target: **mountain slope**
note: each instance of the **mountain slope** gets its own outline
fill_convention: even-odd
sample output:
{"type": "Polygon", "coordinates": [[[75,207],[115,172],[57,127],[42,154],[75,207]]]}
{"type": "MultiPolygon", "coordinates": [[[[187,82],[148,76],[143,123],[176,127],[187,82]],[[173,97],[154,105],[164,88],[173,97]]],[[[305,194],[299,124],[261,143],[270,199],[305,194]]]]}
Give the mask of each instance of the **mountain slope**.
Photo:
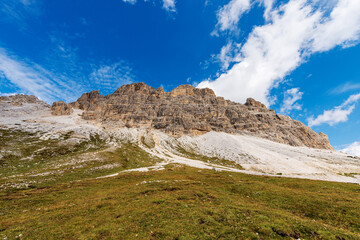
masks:
{"type": "MultiPolygon", "coordinates": [[[[198,136],[184,135],[180,137],[172,136],[157,130],[145,128],[132,128],[120,127],[94,120],[84,120],[83,115],[84,111],[76,109],[69,115],[55,116],[51,115],[51,108],[41,103],[29,102],[14,106],[11,100],[0,102],[0,110],[4,113],[0,118],[0,126],[10,134],[16,143],[17,131],[33,134],[40,142],[39,146],[46,146],[48,140],[57,146],[49,148],[64,150],[64,161],[70,161],[62,164],[74,166],[79,171],[89,168],[81,155],[91,151],[107,150],[115,151],[129,142],[145,153],[158,159],[152,169],[162,169],[164,165],[171,163],[177,163],[199,168],[222,170],[255,174],[263,174],[281,176],[349,182],[359,182],[360,164],[359,158],[340,153],[334,151],[292,146],[271,141],[247,134],[232,134],[220,132],[209,132],[198,136]],[[75,155],[67,157],[68,152],[75,155]],[[76,160],[77,153],[80,159],[76,160]]],[[[102,154],[97,154],[101,160],[87,163],[93,167],[108,166],[102,171],[103,176],[118,174],[122,168],[112,162],[101,158],[102,154]]],[[[46,165],[44,169],[39,168],[35,174],[49,174],[46,165]]],[[[37,158],[31,154],[22,157],[20,152],[16,154],[20,154],[17,159],[37,158]]],[[[50,172],[58,171],[63,172],[63,167],[54,166],[50,172]]],[[[138,170],[146,170],[150,165],[141,164],[138,170]]],[[[8,154],[14,154],[2,147],[2,151],[8,154]]],[[[16,176],[16,172],[10,171],[16,176]]]]}
{"type": "Polygon", "coordinates": [[[358,209],[360,202],[360,185],[348,182],[359,183],[360,159],[330,150],[291,146],[247,134],[217,132],[213,131],[199,135],[172,136],[155,129],[136,127],[129,128],[83,118],[83,110],[66,108],[61,103],[55,106],[67,115],[56,116],[48,105],[31,96],[21,95],[0,99],[0,238],[5,239],[297,239],[360,239],[360,217],[358,209]],[[298,178],[322,179],[328,181],[317,181],[298,178]]]}

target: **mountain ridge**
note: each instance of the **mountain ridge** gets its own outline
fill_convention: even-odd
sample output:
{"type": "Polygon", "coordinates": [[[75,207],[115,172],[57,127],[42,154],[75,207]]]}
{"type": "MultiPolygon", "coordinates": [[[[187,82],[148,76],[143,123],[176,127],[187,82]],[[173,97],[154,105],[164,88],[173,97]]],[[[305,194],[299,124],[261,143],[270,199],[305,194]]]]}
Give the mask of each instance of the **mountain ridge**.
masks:
{"type": "MultiPolygon", "coordinates": [[[[132,168],[125,171],[147,171],[160,170],[169,164],[178,164],[203,169],[210,169],[218,171],[240,172],[250,174],[290,177],[345,182],[359,182],[359,158],[343,153],[327,149],[319,149],[302,146],[291,146],[266,139],[259,134],[248,132],[230,133],[213,131],[198,135],[190,134],[184,134],[180,136],[173,136],[160,130],[149,127],[135,127],[124,126],[123,122],[111,120],[103,121],[84,119],[85,110],[73,108],[68,104],[61,102],[53,103],[53,109],[47,104],[32,96],[17,95],[8,97],[0,97],[0,136],[4,144],[1,148],[0,161],[4,166],[3,170],[4,174],[16,176],[22,169],[24,161],[28,170],[25,175],[30,177],[35,173],[30,169],[38,169],[37,164],[45,164],[41,169],[35,170],[36,174],[50,174],[49,179],[54,174],[60,176],[64,175],[62,162],[57,161],[58,157],[63,158],[66,165],[70,164],[73,167],[67,168],[66,173],[78,178],[78,175],[72,172],[75,166],[79,171],[80,177],[88,167],[95,166],[100,177],[110,177],[118,175],[123,170],[122,165],[132,168]],[[117,163],[118,157],[125,156],[130,148],[134,155],[134,161],[141,165],[128,165],[126,156],[121,164],[117,163]],[[150,163],[141,158],[136,157],[138,152],[150,153],[150,163]],[[113,160],[104,159],[102,149],[106,150],[113,160]],[[61,170],[58,174],[49,163],[53,162],[55,169],[61,170]],[[62,110],[59,115],[54,114],[57,110],[62,110]],[[155,163],[151,159],[158,159],[155,163]],[[36,148],[41,149],[37,153],[36,148]],[[39,158],[45,160],[39,162],[39,158]]],[[[0,189],[7,186],[21,187],[31,183],[35,179],[19,179],[15,178],[10,181],[3,179],[0,189]]],[[[131,97],[142,98],[136,93],[131,97]]],[[[97,104],[88,105],[95,108],[97,104]]],[[[126,100],[128,96],[121,94],[126,100]]],[[[35,181],[43,182],[42,178],[35,181]]],[[[245,104],[242,108],[249,108],[245,104]]]]}
{"type": "Polygon", "coordinates": [[[314,148],[334,150],[333,149],[326,134],[322,133],[318,134],[304,124],[289,117],[275,113],[273,109],[267,109],[265,105],[249,97],[244,105],[217,96],[210,88],[199,89],[189,85],[181,85],[169,92],[165,92],[162,87],[155,89],[143,83],[132,83],[120,87],[113,93],[106,96],[101,95],[98,90],[85,93],[76,101],[69,104],[62,102],[55,102],[52,107],[54,115],[64,115],[71,114],[72,109],[83,109],[82,118],[101,123],[105,127],[109,126],[128,127],[141,127],[157,129],[173,136],[181,136],[185,134],[198,135],[211,131],[233,133],[249,134],[293,146],[305,146],[314,148]]]}

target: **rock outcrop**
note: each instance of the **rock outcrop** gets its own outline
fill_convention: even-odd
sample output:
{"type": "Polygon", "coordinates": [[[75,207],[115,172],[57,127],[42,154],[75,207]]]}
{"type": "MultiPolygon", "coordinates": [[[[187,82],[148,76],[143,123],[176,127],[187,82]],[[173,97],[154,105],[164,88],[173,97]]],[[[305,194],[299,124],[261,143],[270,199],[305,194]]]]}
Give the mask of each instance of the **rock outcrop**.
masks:
{"type": "Polygon", "coordinates": [[[273,110],[267,109],[265,105],[250,98],[243,104],[236,103],[216,96],[210,88],[198,89],[188,85],[182,85],[167,93],[161,88],[155,89],[143,83],[133,83],[119,88],[112,94],[106,96],[100,95],[99,90],[83,94],[76,102],[70,103],[72,107],[84,110],[82,117],[88,120],[101,121],[105,126],[134,127],[142,127],[159,129],[171,135],[178,136],[185,134],[200,134],[211,131],[219,131],[231,133],[245,133],[269,139],[275,141],[295,146],[304,146],[323,149],[333,149],[330,144],[326,135],[316,133],[299,121],[293,120],[289,117],[278,114],[273,110]]]}
{"type": "Polygon", "coordinates": [[[0,102],[7,102],[14,106],[21,106],[24,104],[33,104],[35,103],[46,107],[50,106],[48,104],[42,101],[36,97],[32,95],[16,94],[17,95],[4,96],[0,96],[0,102]]]}
{"type": "Polygon", "coordinates": [[[67,104],[63,101],[57,101],[59,102],[54,102],[51,108],[51,114],[55,116],[68,115],[72,114],[73,112],[73,110],[70,104],[67,104]]]}
{"type": "Polygon", "coordinates": [[[252,98],[248,98],[246,101],[245,106],[251,107],[264,108],[266,109],[266,106],[260,102],[255,100],[252,98]]]}

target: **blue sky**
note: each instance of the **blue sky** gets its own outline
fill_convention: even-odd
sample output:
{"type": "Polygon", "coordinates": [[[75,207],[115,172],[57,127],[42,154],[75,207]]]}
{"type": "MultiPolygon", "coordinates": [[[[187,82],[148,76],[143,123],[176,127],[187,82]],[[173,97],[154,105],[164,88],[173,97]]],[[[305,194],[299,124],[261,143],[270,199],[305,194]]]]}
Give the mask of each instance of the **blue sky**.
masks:
{"type": "Polygon", "coordinates": [[[200,87],[210,87],[219,95],[231,100],[243,103],[247,97],[252,97],[281,113],[303,122],[318,132],[322,131],[329,135],[331,144],[350,153],[360,154],[360,46],[360,1],[356,0],[149,0],[109,0],[100,2],[93,0],[51,0],[0,0],[0,94],[5,95],[16,93],[33,94],[50,103],[56,100],[74,101],[84,92],[99,89],[102,94],[110,94],[123,84],[134,82],[144,82],[156,88],[162,86],[168,91],[181,84],[190,84],[200,87]]]}

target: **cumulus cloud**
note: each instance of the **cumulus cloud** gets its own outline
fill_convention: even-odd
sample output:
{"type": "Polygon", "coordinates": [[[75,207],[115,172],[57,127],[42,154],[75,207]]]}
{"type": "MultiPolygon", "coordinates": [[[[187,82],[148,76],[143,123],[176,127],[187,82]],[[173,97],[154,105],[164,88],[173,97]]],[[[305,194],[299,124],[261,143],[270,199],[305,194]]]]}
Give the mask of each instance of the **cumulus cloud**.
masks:
{"type": "MultiPolygon", "coordinates": [[[[268,20],[264,25],[255,27],[239,51],[236,63],[227,71],[214,80],[206,80],[198,84],[198,87],[208,87],[213,89],[216,94],[238,102],[243,102],[250,96],[269,105],[271,97],[269,95],[270,90],[286,76],[304,62],[311,54],[329,50],[337,46],[347,47],[359,40],[360,18],[360,1],[352,0],[338,0],[337,4],[329,4],[320,7],[312,1],[300,0],[292,0],[276,8],[273,8],[273,1],[262,0],[266,7],[264,11],[269,11],[265,15],[268,20]],[[324,7],[333,7],[325,12],[324,7]]],[[[244,11],[240,11],[238,6],[232,8],[235,1],[232,0],[218,12],[218,19],[217,28],[221,30],[231,29],[235,27],[244,11]],[[225,16],[226,11],[229,15],[225,16]]]]}
{"type": "Polygon", "coordinates": [[[239,21],[241,17],[245,12],[251,8],[250,0],[231,0],[230,2],[218,10],[217,15],[218,22],[214,31],[212,34],[216,35],[221,31],[233,31],[237,29],[237,26],[239,21]]]}
{"type": "Polygon", "coordinates": [[[303,92],[301,92],[300,93],[299,88],[291,88],[293,89],[288,89],[284,94],[284,98],[283,103],[280,110],[281,113],[286,114],[290,113],[293,110],[301,110],[302,108],[302,106],[298,103],[296,102],[302,98],[303,92]]]}
{"type": "Polygon", "coordinates": [[[345,148],[340,150],[339,151],[349,154],[356,156],[360,156],[360,142],[355,142],[351,144],[345,148]]]}
{"type": "Polygon", "coordinates": [[[355,104],[357,103],[360,98],[360,94],[355,94],[353,95],[352,95],[345,101],[339,106],[335,107],[335,108],[330,110],[326,110],[320,115],[315,118],[312,116],[308,118],[308,124],[310,127],[324,124],[328,124],[331,126],[341,122],[345,122],[348,120],[348,116],[352,113],[355,108],[355,104]]]}

